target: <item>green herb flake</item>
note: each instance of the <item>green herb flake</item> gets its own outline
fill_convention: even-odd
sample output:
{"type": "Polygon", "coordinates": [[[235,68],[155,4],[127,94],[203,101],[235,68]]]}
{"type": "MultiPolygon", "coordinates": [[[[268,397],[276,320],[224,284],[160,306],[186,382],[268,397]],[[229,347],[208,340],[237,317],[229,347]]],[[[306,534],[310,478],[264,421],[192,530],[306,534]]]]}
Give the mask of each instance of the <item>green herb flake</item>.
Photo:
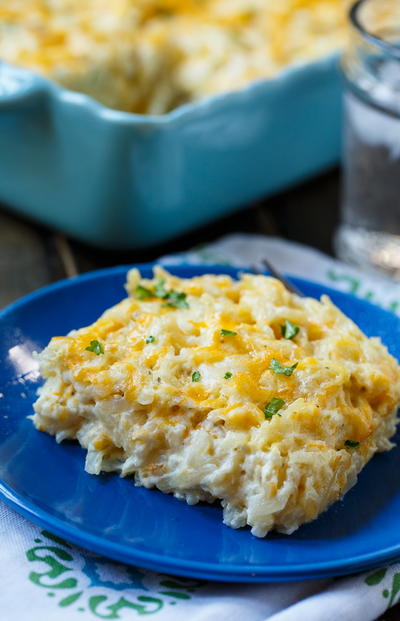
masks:
{"type": "Polygon", "coordinates": [[[224,379],[231,379],[233,374],[231,373],[233,372],[226,372],[224,376],[224,379]]]}
{"type": "Polygon", "coordinates": [[[145,344],[154,343],[156,339],[155,338],[155,337],[150,335],[150,336],[147,337],[145,342],[147,343],[145,344]]]}
{"type": "Polygon", "coordinates": [[[170,307],[181,308],[190,308],[186,300],[187,294],[183,292],[179,292],[172,290],[167,293],[164,297],[167,301],[164,306],[170,307]]]}
{"type": "Polygon", "coordinates": [[[265,407],[264,410],[265,417],[266,419],[270,419],[275,415],[282,416],[279,414],[279,410],[286,405],[285,401],[279,398],[275,397],[273,397],[265,407]]]}
{"type": "Polygon", "coordinates": [[[136,294],[136,298],[142,300],[144,300],[153,297],[153,292],[149,289],[141,285],[137,285],[135,292],[136,294]]]}
{"type": "Polygon", "coordinates": [[[163,299],[167,297],[168,293],[166,289],[165,288],[165,279],[158,279],[155,284],[154,291],[154,295],[158,298],[159,298],[163,299]]]}
{"type": "Polygon", "coordinates": [[[192,375],[192,382],[199,382],[201,378],[201,375],[199,371],[194,371],[192,375]]]}
{"type": "Polygon", "coordinates": [[[88,351],[95,353],[97,355],[104,354],[104,349],[101,343],[97,340],[91,340],[89,346],[84,349],[88,351]]]}
{"type": "Polygon", "coordinates": [[[222,328],[220,332],[221,336],[236,336],[238,333],[234,331],[223,329],[222,328]]]}
{"type": "Polygon", "coordinates": [[[346,446],[344,447],[357,449],[360,447],[360,443],[356,441],[350,440],[346,440],[344,444],[346,446]]]}
{"type": "Polygon", "coordinates": [[[291,376],[294,370],[298,365],[298,363],[293,364],[292,366],[284,367],[277,359],[273,358],[270,363],[269,370],[271,370],[277,374],[282,374],[287,376],[291,376]]]}
{"type": "Polygon", "coordinates": [[[281,333],[283,337],[290,340],[294,338],[298,333],[300,329],[300,328],[289,320],[285,320],[285,324],[284,325],[280,325],[281,333]]]}

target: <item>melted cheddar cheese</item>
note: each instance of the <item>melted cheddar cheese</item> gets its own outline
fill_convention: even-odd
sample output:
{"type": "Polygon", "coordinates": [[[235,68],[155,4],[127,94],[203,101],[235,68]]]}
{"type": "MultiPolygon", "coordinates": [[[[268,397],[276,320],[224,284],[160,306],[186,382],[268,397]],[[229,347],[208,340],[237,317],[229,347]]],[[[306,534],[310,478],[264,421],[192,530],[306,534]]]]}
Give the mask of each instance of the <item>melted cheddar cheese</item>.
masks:
{"type": "Polygon", "coordinates": [[[88,94],[111,108],[142,113],[162,114],[182,103],[215,93],[239,89],[250,81],[272,76],[287,65],[319,58],[341,48],[344,44],[347,0],[225,0],[85,0],[0,0],[0,59],[29,68],[58,82],[67,88],[88,94]]]}
{"type": "Polygon", "coordinates": [[[158,267],[153,280],[143,280],[136,269],[129,272],[127,285],[128,297],[104,313],[94,324],[53,339],[39,356],[41,373],[46,380],[35,405],[34,422],[37,428],[55,435],[57,440],[74,437],[87,449],[86,470],[92,473],[116,470],[125,476],[133,473],[137,484],[160,489],[192,502],[221,499],[225,523],[233,527],[250,525],[254,534],[261,537],[273,528],[290,533],[303,522],[314,518],[353,485],[360,470],[376,451],[390,449],[400,397],[400,368],[378,339],[368,339],[351,320],[342,314],[325,295],[320,301],[290,294],[279,281],[269,277],[245,274],[237,282],[226,275],[208,275],[187,279],[177,278],[158,267]],[[290,336],[284,331],[287,322],[296,330],[290,336]]]}

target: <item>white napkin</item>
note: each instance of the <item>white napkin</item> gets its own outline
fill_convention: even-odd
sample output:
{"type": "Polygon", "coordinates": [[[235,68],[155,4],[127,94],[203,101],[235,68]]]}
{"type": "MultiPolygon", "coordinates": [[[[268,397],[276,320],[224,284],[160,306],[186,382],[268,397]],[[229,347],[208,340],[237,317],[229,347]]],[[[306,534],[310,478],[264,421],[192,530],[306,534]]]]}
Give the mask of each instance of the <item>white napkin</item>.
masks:
{"type": "MultiPolygon", "coordinates": [[[[83,621],[99,619],[119,619],[126,621],[148,616],[156,621],[262,621],[373,621],[389,607],[397,602],[400,596],[400,563],[346,578],[254,585],[205,582],[168,576],[119,564],[71,545],[25,519],[0,500],[0,621],[83,621]]],[[[367,299],[400,314],[400,286],[390,281],[361,273],[312,249],[278,239],[251,235],[232,235],[208,246],[196,249],[186,254],[165,257],[162,261],[167,266],[185,261],[192,263],[217,263],[247,266],[258,264],[265,255],[282,271],[329,285],[367,299]]]]}

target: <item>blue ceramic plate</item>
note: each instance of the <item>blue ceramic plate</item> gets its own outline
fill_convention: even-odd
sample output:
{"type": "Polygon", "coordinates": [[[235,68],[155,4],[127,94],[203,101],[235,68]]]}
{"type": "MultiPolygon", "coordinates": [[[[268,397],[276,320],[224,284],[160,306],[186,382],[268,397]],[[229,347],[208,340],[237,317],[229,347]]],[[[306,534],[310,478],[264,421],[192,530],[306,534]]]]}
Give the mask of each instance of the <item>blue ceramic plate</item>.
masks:
{"type": "MultiPolygon", "coordinates": [[[[71,329],[93,322],[101,312],[124,297],[125,266],[93,273],[52,285],[15,303],[0,314],[0,490],[6,501],[22,514],[41,525],[75,543],[118,560],[168,573],[218,580],[257,582],[287,580],[344,574],[376,566],[400,556],[400,538],[398,518],[400,514],[400,451],[395,449],[388,453],[377,455],[361,473],[358,484],[339,502],[315,521],[302,527],[290,536],[273,534],[264,539],[253,538],[248,529],[234,530],[222,524],[222,512],[217,504],[192,506],[160,492],[135,487],[131,480],[112,474],[93,476],[84,472],[85,452],[74,442],[57,445],[53,437],[36,431],[29,419],[39,380],[32,352],[44,348],[52,335],[63,335],[71,329]]],[[[400,355],[400,320],[393,315],[358,299],[309,282],[293,279],[307,295],[319,297],[324,292],[369,335],[379,336],[398,359],[400,355]]],[[[187,277],[208,272],[237,275],[238,270],[232,268],[182,266],[170,270],[180,276],[187,277]]],[[[151,265],[140,266],[143,276],[150,276],[151,265]]]]}

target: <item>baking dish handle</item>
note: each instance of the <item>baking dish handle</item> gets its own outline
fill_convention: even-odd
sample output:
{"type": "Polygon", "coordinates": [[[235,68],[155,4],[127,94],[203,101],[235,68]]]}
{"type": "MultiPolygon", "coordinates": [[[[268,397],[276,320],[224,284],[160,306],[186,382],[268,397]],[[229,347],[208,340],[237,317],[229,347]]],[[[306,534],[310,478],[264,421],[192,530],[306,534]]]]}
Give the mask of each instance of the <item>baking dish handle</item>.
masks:
{"type": "Polygon", "coordinates": [[[0,111],[12,111],[43,98],[43,96],[46,92],[46,82],[30,71],[18,67],[14,67],[0,61],[0,111]]]}

